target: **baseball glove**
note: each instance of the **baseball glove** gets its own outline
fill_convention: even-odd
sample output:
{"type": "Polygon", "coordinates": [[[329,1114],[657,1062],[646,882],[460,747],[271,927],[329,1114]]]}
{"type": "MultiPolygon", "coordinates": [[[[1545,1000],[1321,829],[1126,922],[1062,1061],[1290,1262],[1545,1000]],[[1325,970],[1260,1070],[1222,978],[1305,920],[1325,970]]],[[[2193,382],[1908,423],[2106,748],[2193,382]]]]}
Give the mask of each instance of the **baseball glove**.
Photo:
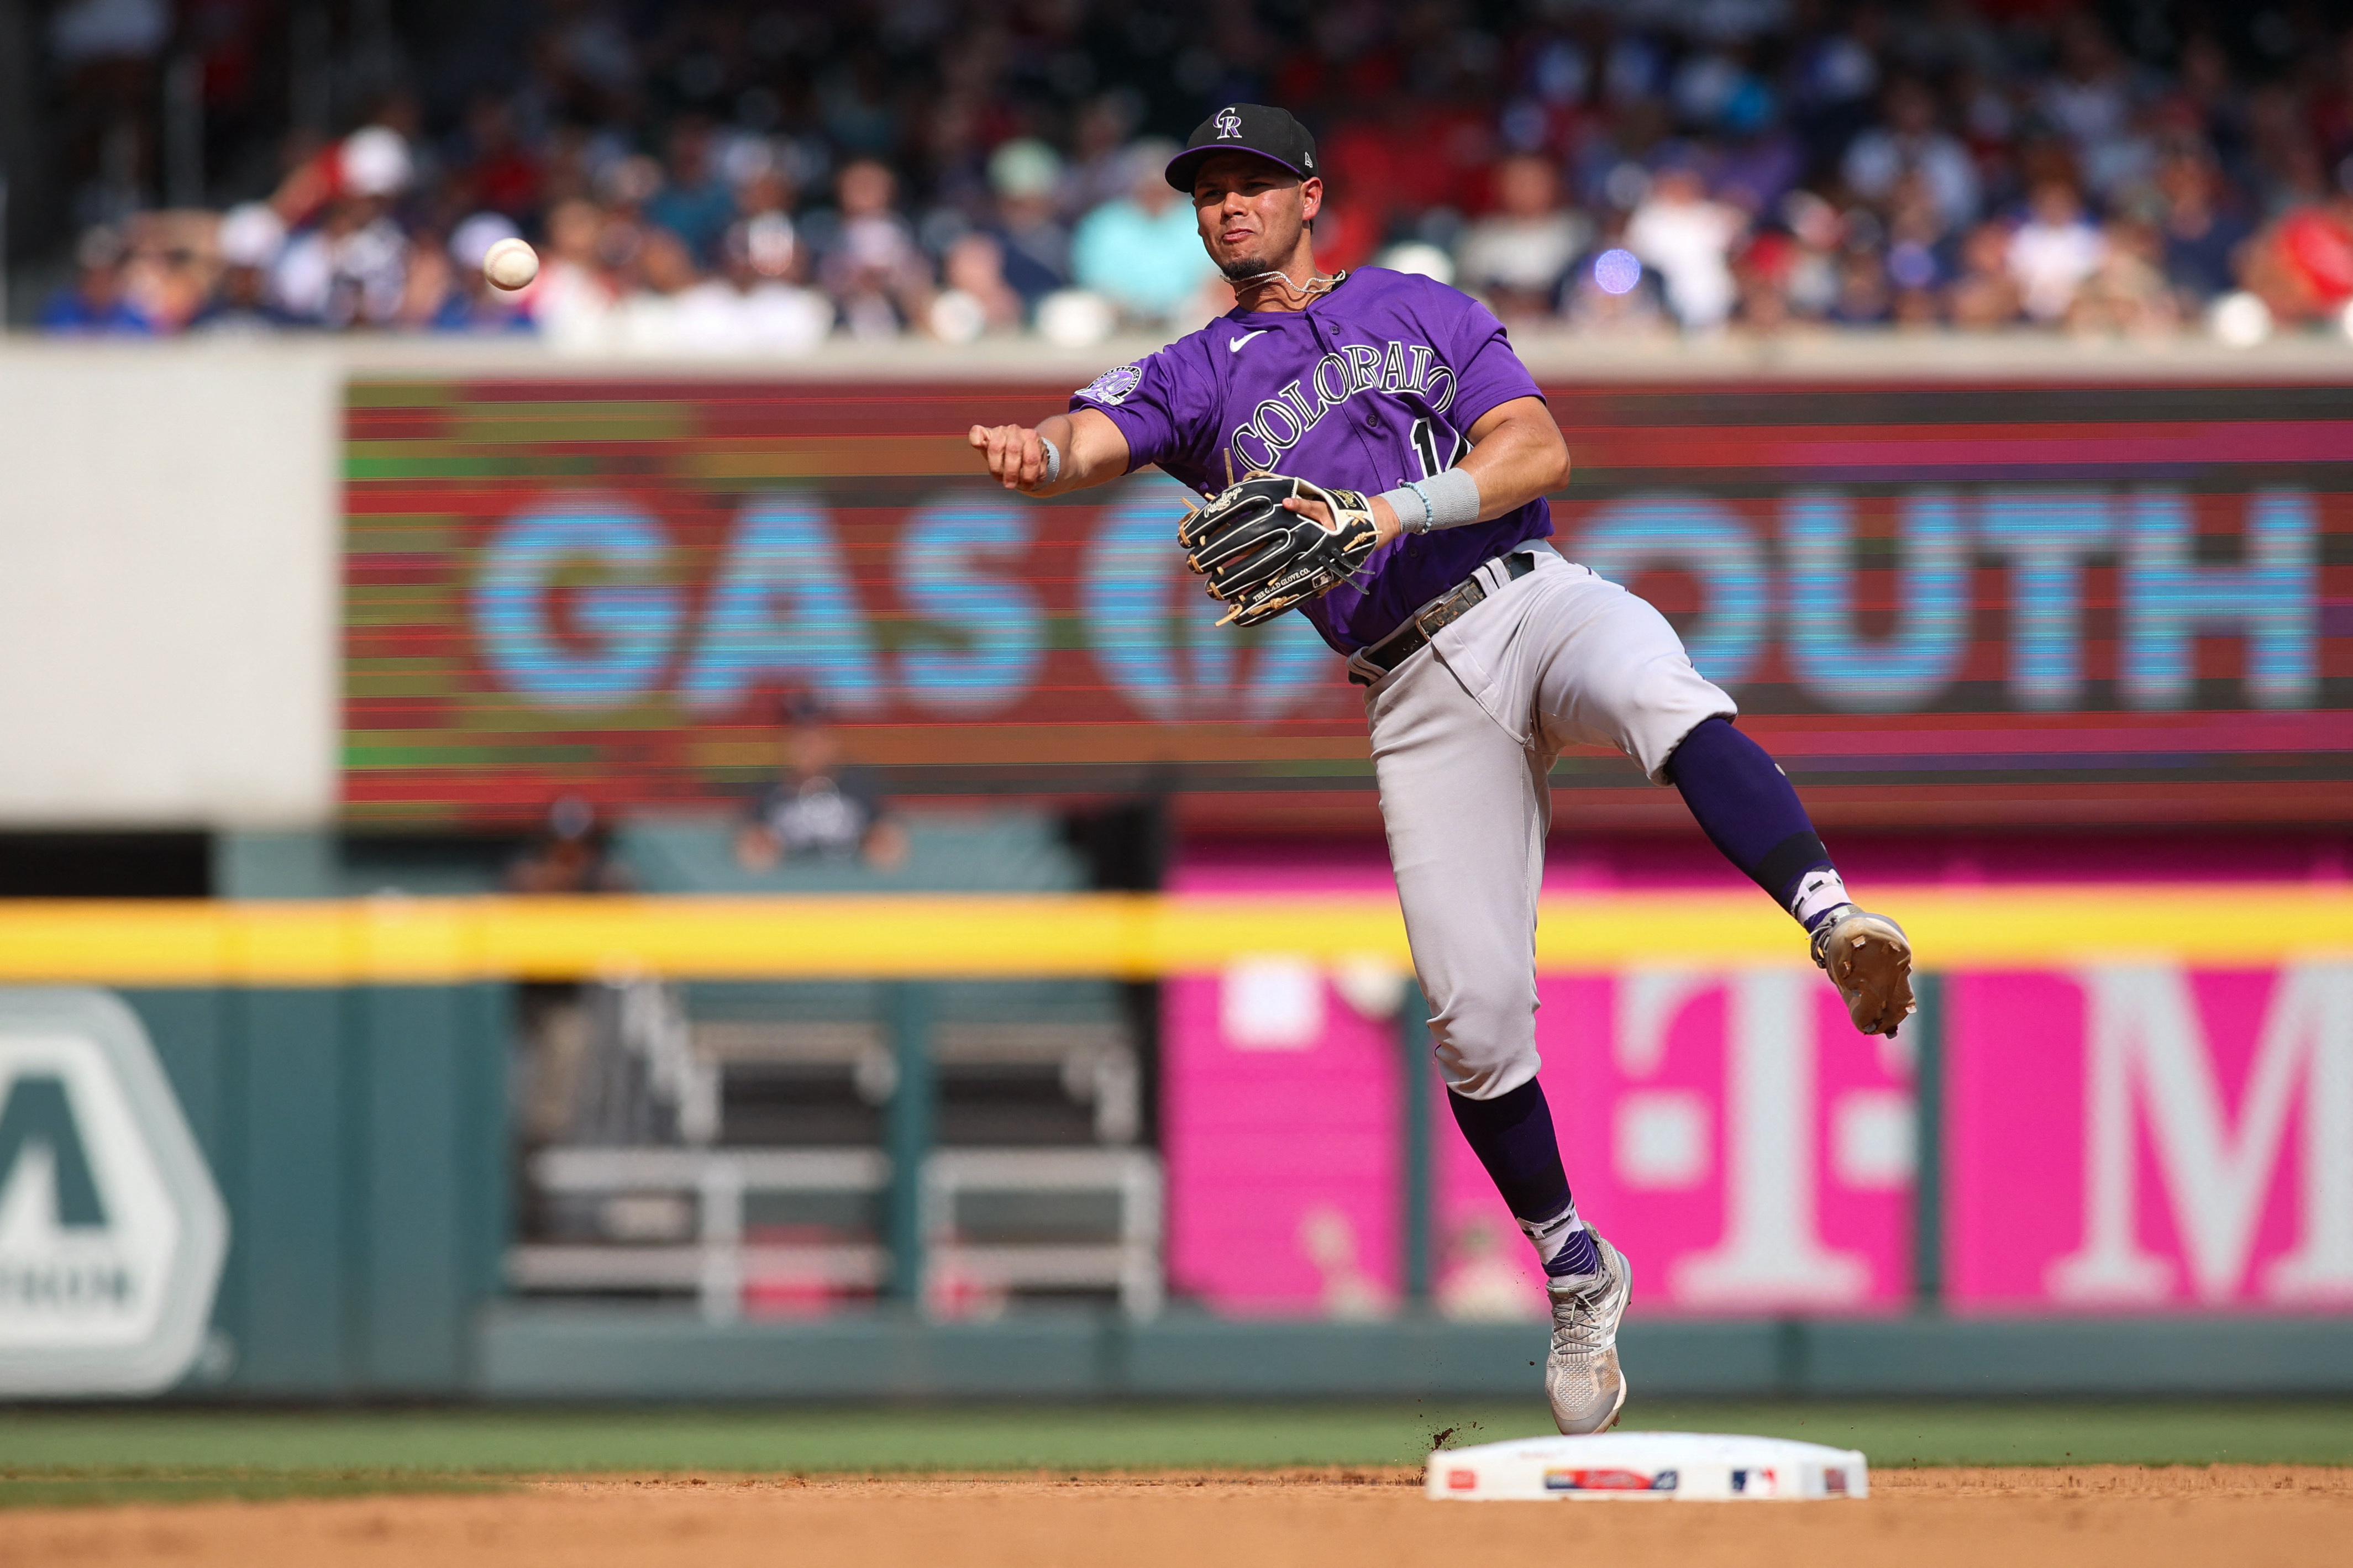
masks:
{"type": "Polygon", "coordinates": [[[1207,578],[1207,592],[1230,607],[1219,625],[1256,626],[1296,605],[1326,593],[1359,570],[1377,547],[1377,531],[1367,497],[1360,491],[1325,489],[1304,479],[1278,475],[1255,475],[1234,484],[1182,521],[1177,534],[1191,570],[1207,578]],[[1281,505],[1291,498],[1324,502],[1335,521],[1331,528],[1281,505]]]}

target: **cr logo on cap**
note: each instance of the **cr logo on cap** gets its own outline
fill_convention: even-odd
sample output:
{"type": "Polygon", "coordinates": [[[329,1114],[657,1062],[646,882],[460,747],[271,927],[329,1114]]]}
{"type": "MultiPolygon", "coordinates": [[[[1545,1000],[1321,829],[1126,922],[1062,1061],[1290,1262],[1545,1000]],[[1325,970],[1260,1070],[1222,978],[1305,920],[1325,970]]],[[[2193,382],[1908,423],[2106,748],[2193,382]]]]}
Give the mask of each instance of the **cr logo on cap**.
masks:
{"type": "Polygon", "coordinates": [[[1219,139],[1240,139],[1242,133],[1240,120],[1237,109],[1229,107],[1220,111],[1215,121],[1219,139]]]}

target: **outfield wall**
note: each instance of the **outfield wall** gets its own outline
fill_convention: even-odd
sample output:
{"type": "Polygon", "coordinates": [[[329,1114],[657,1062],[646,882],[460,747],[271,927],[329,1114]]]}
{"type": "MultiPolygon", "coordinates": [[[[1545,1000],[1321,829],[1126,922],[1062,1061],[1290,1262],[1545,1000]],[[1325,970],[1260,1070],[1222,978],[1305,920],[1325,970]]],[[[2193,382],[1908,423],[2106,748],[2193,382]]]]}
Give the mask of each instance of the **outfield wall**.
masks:
{"type": "MultiPolygon", "coordinates": [[[[111,974],[144,1026],[228,1214],[228,1245],[207,1342],[175,1393],[309,1398],[428,1394],[522,1398],[1260,1395],[1510,1392],[1543,1347],[1541,1300],[1498,1210],[1438,1111],[1393,903],[1333,894],[860,900],[625,900],[0,909],[0,977],[111,974]],[[979,1322],[928,1320],[895,1272],[879,1302],[729,1321],[675,1308],[530,1300],[505,1289],[507,988],[482,976],[738,975],[794,971],[927,979],[1039,972],[1167,976],[1169,1275],[1178,1303],[1142,1321],[1044,1311],[979,1322]],[[1366,1000],[1385,972],[1395,1012],[1366,1000]],[[1311,1011],[1270,998],[1305,985],[1311,1011]]],[[[2111,891],[1890,889],[1942,972],[1924,978],[1922,1012],[1895,1043],[1858,1038],[1758,900],[1704,895],[1582,894],[1550,908],[1539,1040],[1582,1201],[1639,1262],[1629,1352],[1651,1392],[1902,1394],[2353,1392],[2353,900],[2340,890],[2206,887],[2111,891]],[[1658,931],[1708,937],[1658,964],[1658,931]]],[[[96,1196],[77,1218],[58,1123],[47,1134],[48,1184],[26,1184],[24,1029],[0,1007],[11,1292],[44,1245],[84,1262],[130,1234],[100,1117],[82,1119],[96,1196]]],[[[58,1300],[26,1294],[0,1309],[0,1349],[65,1328],[58,1300]]]]}

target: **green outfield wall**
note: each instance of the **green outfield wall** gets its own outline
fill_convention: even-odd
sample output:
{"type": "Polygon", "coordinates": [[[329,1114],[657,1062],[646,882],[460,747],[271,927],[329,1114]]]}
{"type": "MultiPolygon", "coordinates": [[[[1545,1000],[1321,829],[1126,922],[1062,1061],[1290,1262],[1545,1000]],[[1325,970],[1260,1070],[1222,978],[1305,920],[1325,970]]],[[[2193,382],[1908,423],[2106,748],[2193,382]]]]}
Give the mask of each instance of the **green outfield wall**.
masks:
{"type": "MultiPolygon", "coordinates": [[[[529,1300],[502,1289],[501,1257],[512,1231],[507,1081],[513,993],[502,983],[423,985],[146,987],[115,993],[144,1030],[227,1215],[227,1243],[203,1347],[184,1376],[155,1391],[176,1400],[339,1402],[392,1399],[799,1401],[1509,1395],[1532,1390],[1546,1342],[1542,1323],[1451,1323],[1412,1305],[1385,1321],[1359,1322],[1224,1318],[1180,1302],[1149,1321],[1079,1309],[1018,1310],[993,1322],[932,1322],[902,1303],[810,1319],[707,1322],[691,1308],[529,1300]]],[[[1628,1324],[1622,1345],[1637,1390],[1654,1395],[2017,1397],[2250,1394],[2341,1398],[2353,1394],[2353,1317],[2303,1312],[1992,1318],[1948,1315],[1928,1293],[1908,1310],[1841,1318],[1644,1318],[1628,1324]]]]}
{"type": "Polygon", "coordinates": [[[512,991],[501,984],[440,986],[146,989],[121,993],[146,1028],[228,1211],[230,1241],[214,1306],[212,1338],[183,1389],[220,1395],[312,1398],[453,1395],[476,1385],[475,1322],[497,1289],[510,1219],[506,1082],[512,991]]]}

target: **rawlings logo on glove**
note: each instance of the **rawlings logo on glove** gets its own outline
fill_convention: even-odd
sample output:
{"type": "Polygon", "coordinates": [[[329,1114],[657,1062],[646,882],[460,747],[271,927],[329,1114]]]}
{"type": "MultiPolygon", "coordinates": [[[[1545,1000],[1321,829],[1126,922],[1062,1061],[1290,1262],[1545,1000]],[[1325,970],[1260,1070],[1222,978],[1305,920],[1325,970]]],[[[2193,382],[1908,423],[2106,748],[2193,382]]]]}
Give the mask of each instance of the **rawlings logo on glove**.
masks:
{"type": "Polygon", "coordinates": [[[1325,489],[1304,479],[1278,475],[1256,475],[1235,483],[1182,521],[1177,534],[1191,570],[1206,578],[1208,594],[1231,607],[1219,625],[1256,626],[1303,601],[1322,595],[1356,573],[1377,547],[1377,534],[1367,497],[1360,491],[1325,489]],[[1334,519],[1330,527],[1282,504],[1291,499],[1321,502],[1334,519]]]}

